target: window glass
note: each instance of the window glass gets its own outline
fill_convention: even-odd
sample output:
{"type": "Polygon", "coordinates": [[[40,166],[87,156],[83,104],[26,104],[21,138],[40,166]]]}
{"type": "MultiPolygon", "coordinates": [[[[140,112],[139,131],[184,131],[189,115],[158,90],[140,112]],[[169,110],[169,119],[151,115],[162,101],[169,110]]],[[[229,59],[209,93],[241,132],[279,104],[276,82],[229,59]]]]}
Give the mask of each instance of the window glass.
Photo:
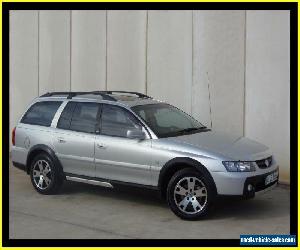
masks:
{"type": "Polygon", "coordinates": [[[156,109],[156,113],[153,114],[157,123],[158,126],[163,127],[169,127],[170,125],[177,128],[186,128],[191,127],[194,125],[192,120],[185,116],[182,116],[182,113],[177,112],[177,110],[173,109],[166,108],[156,109]]]}
{"type": "Polygon", "coordinates": [[[105,135],[115,136],[122,137],[126,137],[127,135],[127,130],[130,129],[142,129],[142,128],[137,119],[128,111],[124,109],[117,106],[104,104],[102,109],[101,124],[101,133],[105,135]]]}
{"type": "Polygon", "coordinates": [[[99,114],[99,109],[100,105],[97,103],[87,103],[77,102],[74,110],[73,113],[70,126],[70,130],[89,133],[95,133],[97,127],[98,121],[97,123],[97,118],[99,114]]]}
{"type": "Polygon", "coordinates": [[[32,105],[23,117],[21,121],[21,123],[36,125],[45,126],[49,127],[55,114],[62,102],[58,101],[41,101],[43,102],[38,102],[32,105]]]}
{"type": "Polygon", "coordinates": [[[135,113],[142,118],[158,137],[163,137],[176,136],[188,133],[195,133],[207,128],[193,118],[177,108],[173,106],[162,103],[157,104],[153,104],[141,105],[132,107],[132,109],[135,113]]]}
{"type": "Polygon", "coordinates": [[[74,110],[76,106],[76,103],[74,102],[68,102],[63,111],[61,114],[61,115],[58,122],[57,127],[63,129],[69,129],[70,127],[72,115],[74,110]]]}

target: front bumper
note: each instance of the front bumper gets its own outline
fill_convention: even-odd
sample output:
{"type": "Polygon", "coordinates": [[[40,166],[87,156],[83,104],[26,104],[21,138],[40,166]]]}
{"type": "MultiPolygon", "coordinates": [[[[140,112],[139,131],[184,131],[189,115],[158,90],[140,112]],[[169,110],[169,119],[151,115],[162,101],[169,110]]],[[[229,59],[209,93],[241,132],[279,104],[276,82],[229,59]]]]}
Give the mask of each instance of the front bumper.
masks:
{"type": "Polygon", "coordinates": [[[270,184],[265,185],[265,180],[267,176],[277,171],[278,171],[278,167],[277,169],[272,171],[265,174],[260,175],[251,177],[249,177],[245,180],[243,192],[243,196],[246,198],[253,198],[257,192],[258,193],[260,194],[275,187],[278,183],[279,173],[277,180],[269,183],[270,184]],[[248,190],[248,186],[250,185],[254,188],[252,190],[248,190]]]}
{"type": "Polygon", "coordinates": [[[232,195],[243,196],[247,198],[254,197],[256,192],[261,192],[277,184],[278,180],[272,182],[265,186],[265,180],[268,175],[274,173],[272,172],[278,171],[278,166],[279,165],[275,164],[267,169],[260,169],[259,171],[242,173],[240,172],[210,172],[215,182],[217,190],[218,195],[232,195]],[[248,185],[251,184],[253,188],[250,190],[248,190],[248,185]]]}

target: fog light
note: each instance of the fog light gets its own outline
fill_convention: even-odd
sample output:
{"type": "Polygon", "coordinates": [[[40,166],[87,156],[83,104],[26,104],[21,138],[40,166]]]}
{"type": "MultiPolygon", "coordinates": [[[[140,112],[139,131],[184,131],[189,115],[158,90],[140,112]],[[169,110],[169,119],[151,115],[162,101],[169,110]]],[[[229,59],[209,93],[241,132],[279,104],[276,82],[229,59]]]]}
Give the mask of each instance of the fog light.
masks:
{"type": "Polygon", "coordinates": [[[253,185],[249,184],[247,187],[248,191],[252,191],[253,189],[253,185]]]}

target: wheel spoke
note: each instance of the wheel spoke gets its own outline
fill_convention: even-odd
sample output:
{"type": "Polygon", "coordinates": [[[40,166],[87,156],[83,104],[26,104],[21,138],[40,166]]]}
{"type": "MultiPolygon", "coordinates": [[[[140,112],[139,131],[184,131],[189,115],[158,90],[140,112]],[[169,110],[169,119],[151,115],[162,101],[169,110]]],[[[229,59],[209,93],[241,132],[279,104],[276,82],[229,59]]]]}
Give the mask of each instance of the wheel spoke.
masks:
{"type": "Polygon", "coordinates": [[[175,192],[174,190],[175,194],[176,194],[185,196],[188,191],[188,190],[183,187],[179,185],[178,184],[175,188],[175,192]]]}
{"type": "Polygon", "coordinates": [[[40,172],[36,170],[33,170],[33,177],[39,177],[40,176],[40,172]]]}
{"type": "Polygon", "coordinates": [[[48,174],[51,170],[49,166],[46,166],[45,170],[44,168],[44,174],[48,174]]]}
{"type": "Polygon", "coordinates": [[[38,166],[40,170],[40,172],[42,172],[44,167],[43,168],[43,164],[42,161],[38,161],[38,166]]]}
{"type": "Polygon", "coordinates": [[[195,183],[195,178],[191,177],[189,177],[188,180],[188,189],[190,192],[194,191],[195,183]]]}
{"type": "Polygon", "coordinates": [[[46,177],[44,177],[44,180],[46,184],[46,186],[50,186],[49,185],[51,181],[50,178],[46,177]]]}
{"type": "Polygon", "coordinates": [[[188,198],[186,197],[177,205],[184,211],[185,211],[190,201],[186,199],[188,198]]]}
{"type": "Polygon", "coordinates": [[[41,189],[43,185],[43,178],[41,176],[38,183],[38,185],[41,189]]]}
{"type": "Polygon", "coordinates": [[[194,211],[196,212],[202,209],[201,205],[200,204],[197,200],[198,199],[195,199],[191,201],[194,211]]]}
{"type": "Polygon", "coordinates": [[[194,192],[196,197],[202,197],[207,196],[206,192],[206,188],[204,187],[201,188],[196,190],[194,190],[194,192]]]}

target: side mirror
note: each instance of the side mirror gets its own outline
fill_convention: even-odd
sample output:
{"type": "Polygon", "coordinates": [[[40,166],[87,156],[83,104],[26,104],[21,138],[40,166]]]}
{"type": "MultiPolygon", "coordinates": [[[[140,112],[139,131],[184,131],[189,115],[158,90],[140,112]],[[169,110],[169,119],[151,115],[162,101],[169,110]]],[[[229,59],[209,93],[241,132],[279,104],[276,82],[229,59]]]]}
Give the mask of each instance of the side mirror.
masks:
{"type": "Polygon", "coordinates": [[[146,136],[143,130],[139,129],[128,129],[126,134],[127,138],[132,139],[138,139],[143,140],[147,137],[146,136]]]}

